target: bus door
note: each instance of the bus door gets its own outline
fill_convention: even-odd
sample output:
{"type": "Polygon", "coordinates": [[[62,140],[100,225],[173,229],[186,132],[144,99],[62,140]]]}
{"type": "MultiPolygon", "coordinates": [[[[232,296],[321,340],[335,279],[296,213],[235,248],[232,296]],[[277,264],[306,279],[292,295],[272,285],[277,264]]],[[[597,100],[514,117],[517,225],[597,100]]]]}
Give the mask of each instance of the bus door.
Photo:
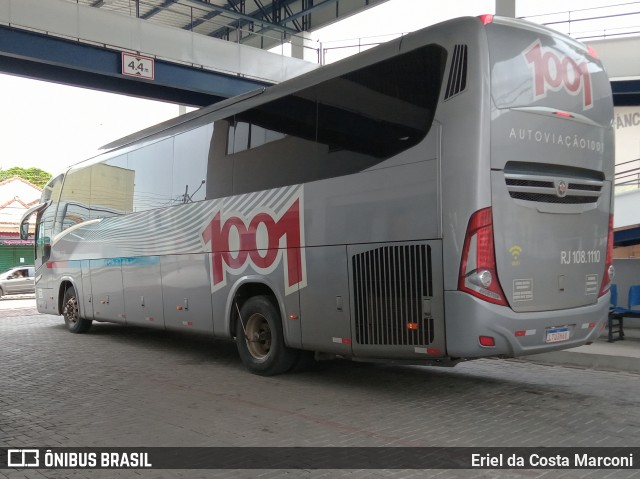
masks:
{"type": "Polygon", "coordinates": [[[41,312],[48,312],[53,314],[57,314],[57,302],[51,293],[48,274],[44,274],[47,262],[50,258],[51,250],[51,244],[53,236],[53,228],[56,211],[56,204],[48,200],[30,209],[22,216],[20,230],[21,239],[25,240],[29,238],[29,221],[34,214],[36,215],[35,224],[35,235],[34,239],[35,245],[34,257],[35,275],[36,299],[38,310],[41,312]]]}

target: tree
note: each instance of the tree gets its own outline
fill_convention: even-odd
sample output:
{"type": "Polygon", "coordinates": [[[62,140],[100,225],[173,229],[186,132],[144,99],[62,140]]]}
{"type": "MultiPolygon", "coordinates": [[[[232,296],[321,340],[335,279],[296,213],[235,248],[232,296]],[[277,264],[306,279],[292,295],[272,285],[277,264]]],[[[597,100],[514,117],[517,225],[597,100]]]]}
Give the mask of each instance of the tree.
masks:
{"type": "Polygon", "coordinates": [[[43,188],[51,178],[52,174],[38,168],[32,167],[28,168],[16,167],[12,167],[6,170],[0,170],[0,182],[17,176],[41,188],[43,188]]]}

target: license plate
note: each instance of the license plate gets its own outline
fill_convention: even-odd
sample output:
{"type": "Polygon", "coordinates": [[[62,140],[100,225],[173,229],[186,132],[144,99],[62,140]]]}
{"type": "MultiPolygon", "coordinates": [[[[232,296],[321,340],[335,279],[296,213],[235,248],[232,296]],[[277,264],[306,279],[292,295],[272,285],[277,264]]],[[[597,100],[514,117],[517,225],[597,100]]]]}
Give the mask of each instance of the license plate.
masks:
{"type": "Polygon", "coordinates": [[[565,341],[570,339],[570,330],[566,326],[561,328],[554,328],[546,330],[546,342],[549,343],[565,341]]]}

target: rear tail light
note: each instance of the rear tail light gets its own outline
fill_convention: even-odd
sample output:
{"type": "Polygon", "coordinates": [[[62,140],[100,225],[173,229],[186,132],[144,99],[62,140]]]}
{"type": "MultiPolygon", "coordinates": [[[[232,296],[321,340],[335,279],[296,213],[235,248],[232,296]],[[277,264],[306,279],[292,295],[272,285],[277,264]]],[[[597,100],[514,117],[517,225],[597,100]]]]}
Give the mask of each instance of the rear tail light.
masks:
{"type": "Polygon", "coordinates": [[[458,289],[473,295],[483,300],[499,305],[508,306],[507,302],[498,279],[496,268],[493,234],[492,215],[492,208],[485,208],[474,213],[470,218],[465,237],[461,261],[458,284],[458,289]]]}
{"type": "Polygon", "coordinates": [[[607,293],[612,283],[615,276],[615,268],[613,265],[613,247],[614,239],[613,214],[609,214],[609,218],[608,233],[606,253],[605,268],[603,276],[602,283],[599,294],[600,297],[607,293]]]}

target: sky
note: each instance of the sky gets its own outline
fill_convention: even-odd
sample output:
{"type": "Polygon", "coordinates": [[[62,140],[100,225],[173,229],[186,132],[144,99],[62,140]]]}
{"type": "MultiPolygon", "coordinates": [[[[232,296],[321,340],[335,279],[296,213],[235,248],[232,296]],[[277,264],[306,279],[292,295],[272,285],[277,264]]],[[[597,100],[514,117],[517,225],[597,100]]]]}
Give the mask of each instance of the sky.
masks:
{"type": "Polygon", "coordinates": [[[178,115],[179,105],[147,100],[7,75],[0,75],[0,103],[2,111],[0,115],[0,168],[7,169],[14,166],[27,167],[37,167],[54,174],[61,171],[66,167],[87,158],[97,149],[108,142],[178,115]]]}
{"type": "MultiPolygon", "coordinates": [[[[73,164],[89,157],[101,146],[116,139],[178,115],[178,105],[147,100],[0,74],[0,133],[0,168],[7,169],[14,166],[37,167],[54,174],[73,164]]],[[[409,32],[455,16],[494,13],[494,0],[457,0],[453,1],[389,0],[364,12],[311,34],[312,39],[322,41],[325,47],[339,44],[335,40],[363,38],[363,43],[382,40],[376,37],[409,32]]],[[[526,16],[611,5],[611,0],[520,0],[517,5],[516,16],[526,16]]],[[[631,0],[620,0],[612,2],[618,6],[631,0]]]]}

